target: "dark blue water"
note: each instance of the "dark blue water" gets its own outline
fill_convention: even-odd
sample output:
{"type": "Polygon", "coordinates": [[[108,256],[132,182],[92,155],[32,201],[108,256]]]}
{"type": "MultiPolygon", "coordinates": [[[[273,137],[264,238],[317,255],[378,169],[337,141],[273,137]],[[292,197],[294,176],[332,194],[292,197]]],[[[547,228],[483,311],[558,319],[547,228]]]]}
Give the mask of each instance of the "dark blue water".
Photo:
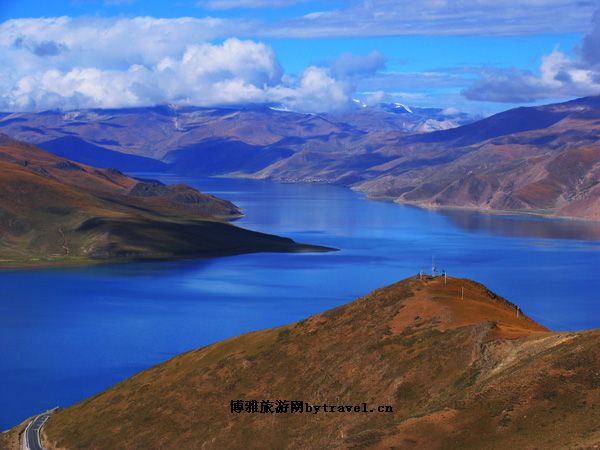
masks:
{"type": "Polygon", "coordinates": [[[67,406],[170,356],[244,332],[288,323],[346,302],[372,290],[429,268],[432,255],[450,275],[474,277],[521,306],[526,313],[553,330],[571,330],[600,327],[600,225],[581,222],[490,215],[467,212],[435,212],[364,199],[349,190],[330,186],[290,185],[240,180],[187,180],[196,187],[234,201],[248,213],[238,224],[254,229],[284,235],[300,241],[337,247],[343,251],[326,254],[257,254],[196,261],[132,264],[62,270],[11,271],[0,273],[0,429],[8,428],[32,414],[56,405],[67,406]]]}

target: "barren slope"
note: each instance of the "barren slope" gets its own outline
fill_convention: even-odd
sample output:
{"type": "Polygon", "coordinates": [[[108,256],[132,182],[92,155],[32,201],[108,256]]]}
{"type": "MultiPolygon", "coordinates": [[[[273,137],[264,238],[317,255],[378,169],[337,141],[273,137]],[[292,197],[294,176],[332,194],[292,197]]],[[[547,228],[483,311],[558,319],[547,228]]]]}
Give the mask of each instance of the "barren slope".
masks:
{"type": "Polygon", "coordinates": [[[355,186],[373,197],[387,197],[403,203],[412,203],[425,206],[446,206],[496,210],[505,210],[600,219],[600,97],[588,97],[564,103],[528,108],[518,108],[454,129],[405,138],[399,142],[403,148],[397,158],[370,170],[377,171],[355,186]]]}
{"type": "Polygon", "coordinates": [[[115,170],[94,168],[74,163],[45,152],[37,148],[0,135],[0,265],[18,266],[32,264],[68,264],[120,258],[164,258],[243,253],[257,251],[293,251],[319,248],[299,245],[288,239],[245,230],[227,223],[225,219],[241,215],[239,209],[230,202],[201,193],[186,185],[168,186],[155,181],[133,179],[115,170]]]}
{"type": "Polygon", "coordinates": [[[109,161],[126,168],[154,166],[192,175],[229,175],[289,182],[334,183],[353,187],[373,197],[430,207],[456,207],[600,219],[600,96],[549,105],[512,109],[472,123],[465,117],[456,117],[456,122],[444,119],[439,111],[426,109],[412,112],[400,105],[389,108],[360,108],[346,113],[315,115],[278,111],[267,108],[207,108],[158,106],[154,108],[6,114],[0,117],[0,129],[17,138],[41,145],[83,162],[97,161],[103,165],[109,161]]]}
{"type": "Polygon", "coordinates": [[[516,311],[516,307],[473,281],[453,278],[421,279],[414,277],[376,291],[349,304],[287,326],[244,335],[178,356],[135,376],[91,398],[55,414],[45,428],[47,446],[52,449],[312,449],[321,448],[434,449],[583,448],[600,443],[600,332],[552,333],[516,311]],[[230,400],[301,400],[310,404],[353,405],[365,402],[374,409],[379,405],[392,405],[393,413],[230,413],[230,400]]]}

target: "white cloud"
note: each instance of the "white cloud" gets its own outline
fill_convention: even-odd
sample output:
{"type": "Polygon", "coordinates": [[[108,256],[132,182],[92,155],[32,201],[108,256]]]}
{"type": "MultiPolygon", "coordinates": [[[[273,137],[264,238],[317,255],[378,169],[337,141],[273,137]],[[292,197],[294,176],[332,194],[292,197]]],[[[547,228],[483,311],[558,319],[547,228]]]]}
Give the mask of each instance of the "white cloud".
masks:
{"type": "MultiPolygon", "coordinates": [[[[235,34],[243,34],[252,26],[249,22],[230,19],[206,18],[199,19],[193,18],[158,19],[149,17],[123,18],[85,18],[55,17],[53,18],[23,19],[10,20],[0,24],[0,49],[7,50],[21,42],[27,43],[31,48],[42,43],[54,43],[70,51],[60,53],[54,58],[45,60],[48,66],[60,68],[71,65],[75,57],[80,65],[111,64],[111,68],[124,68],[133,63],[153,64],[165,57],[182,52],[187,45],[204,42],[213,39],[227,38],[235,34]]],[[[25,53],[14,53],[20,63],[26,57],[27,63],[33,61],[39,66],[43,61],[25,53]]]]}
{"type": "MultiPolygon", "coordinates": [[[[282,103],[285,107],[308,111],[334,110],[346,106],[356,89],[363,92],[410,92],[423,94],[432,90],[457,92],[469,85],[471,79],[462,73],[435,71],[419,73],[381,72],[387,59],[379,52],[361,56],[346,54],[331,62],[328,67],[310,67],[297,77],[284,74],[275,54],[269,46],[247,39],[227,39],[231,36],[269,36],[294,37],[423,34],[523,34],[539,32],[585,30],[594,3],[568,0],[524,0],[517,9],[509,0],[476,0],[458,3],[450,0],[426,0],[419,2],[404,0],[348,1],[342,9],[324,11],[271,24],[247,19],[193,18],[158,19],[149,17],[124,18],[82,17],[77,18],[63,17],[10,20],[0,24],[0,110],[35,110],[56,108],[141,106],[169,102],[209,105],[241,103],[282,103]]],[[[595,15],[595,25],[583,41],[577,57],[570,57],[557,50],[545,58],[538,75],[516,69],[483,71],[480,79],[464,91],[468,99],[514,102],[597,93],[600,76],[600,16],[595,15]]],[[[272,7],[295,3],[302,0],[228,0],[228,5],[272,7]]],[[[225,0],[208,0],[216,7],[225,0]]]]}
{"type": "Polygon", "coordinates": [[[274,89],[275,97],[292,109],[303,111],[324,111],[324,102],[327,103],[326,111],[333,111],[343,109],[349,105],[353,87],[349,83],[337,80],[330,76],[328,71],[324,68],[311,66],[306,69],[300,77],[294,88],[279,86],[274,89]]]}
{"type": "Polygon", "coordinates": [[[150,18],[118,19],[76,19],[62,18],[11,20],[0,25],[0,57],[5,63],[0,68],[0,109],[5,110],[36,110],[63,108],[148,106],[160,103],[181,103],[205,106],[250,103],[280,103],[289,108],[305,111],[325,111],[338,109],[347,105],[353,89],[352,85],[340,77],[333,76],[328,68],[310,66],[298,78],[285,75],[272,48],[260,42],[230,38],[219,44],[208,43],[207,39],[225,32],[219,19],[154,19],[150,18]]]}
{"type": "Polygon", "coordinates": [[[584,37],[581,45],[578,50],[576,57],[570,57],[557,49],[542,58],[538,74],[513,68],[506,70],[487,70],[483,72],[480,78],[463,92],[466,98],[473,100],[514,103],[527,103],[545,99],[552,99],[600,94],[600,28],[600,10],[593,15],[592,28],[584,37]]]}

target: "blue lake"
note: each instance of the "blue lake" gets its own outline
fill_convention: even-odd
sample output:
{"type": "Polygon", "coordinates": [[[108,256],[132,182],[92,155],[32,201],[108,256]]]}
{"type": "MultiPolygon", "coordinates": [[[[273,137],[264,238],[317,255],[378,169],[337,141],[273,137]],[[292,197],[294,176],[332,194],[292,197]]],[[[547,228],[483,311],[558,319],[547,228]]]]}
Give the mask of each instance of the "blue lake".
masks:
{"type": "Polygon", "coordinates": [[[290,185],[244,180],[210,179],[189,179],[160,175],[165,182],[184,181],[200,189],[231,200],[246,210],[246,217],[238,222],[243,227],[287,236],[301,242],[339,247],[340,252],[321,254],[254,254],[204,260],[126,264],[87,268],[0,272],[0,429],[7,429],[30,415],[57,405],[68,406],[170,356],[248,331],[285,324],[345,303],[367,292],[429,268],[432,256],[450,275],[474,278],[519,305],[526,314],[554,330],[573,330],[600,327],[600,224],[575,221],[494,215],[460,211],[436,212],[382,202],[367,201],[352,191],[334,186],[290,185]]]}

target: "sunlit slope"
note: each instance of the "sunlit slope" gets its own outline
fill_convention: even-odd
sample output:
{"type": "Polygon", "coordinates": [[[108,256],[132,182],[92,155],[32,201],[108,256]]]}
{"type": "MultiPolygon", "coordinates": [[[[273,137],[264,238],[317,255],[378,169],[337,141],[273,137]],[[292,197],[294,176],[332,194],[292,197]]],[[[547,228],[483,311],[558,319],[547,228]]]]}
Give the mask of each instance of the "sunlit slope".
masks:
{"type": "Polygon", "coordinates": [[[0,265],[75,263],[97,260],[132,258],[165,258],[262,251],[293,251],[303,249],[291,240],[245,230],[227,223],[225,219],[241,215],[239,209],[230,202],[201,193],[186,185],[168,186],[155,181],[133,179],[115,170],[95,168],[74,163],[4,136],[0,136],[0,265]]]}
{"type": "Polygon", "coordinates": [[[442,449],[581,448],[600,442],[600,362],[599,331],[554,334],[517,311],[515,306],[471,280],[452,278],[421,279],[414,277],[376,291],[346,305],[286,326],[243,335],[181,355],[143,372],[91,398],[55,414],[44,428],[48,449],[236,449],[397,448],[442,449]],[[290,414],[230,413],[230,400],[301,400],[311,404],[393,406],[394,413],[346,413],[290,414]]]}

